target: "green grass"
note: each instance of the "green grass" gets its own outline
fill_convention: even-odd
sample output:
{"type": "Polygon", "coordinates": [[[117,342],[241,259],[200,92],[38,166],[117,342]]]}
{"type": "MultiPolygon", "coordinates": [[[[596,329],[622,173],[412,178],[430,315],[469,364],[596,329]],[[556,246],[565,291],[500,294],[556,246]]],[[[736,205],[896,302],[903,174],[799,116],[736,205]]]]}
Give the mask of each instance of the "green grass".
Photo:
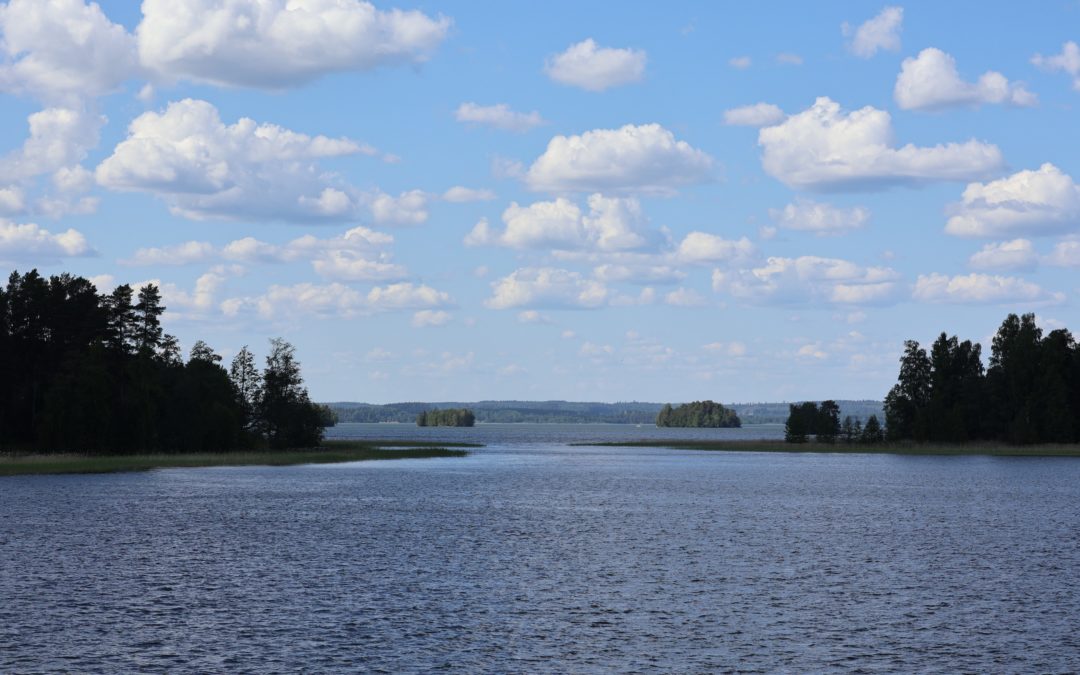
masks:
{"type": "Polygon", "coordinates": [[[476,444],[456,443],[393,441],[328,441],[320,448],[289,450],[260,450],[213,453],[143,454],[127,455],[100,455],[57,454],[53,455],[16,454],[0,455],[0,476],[36,474],[88,473],[104,473],[151,470],[161,468],[181,468],[260,465],[271,466],[330,463],[388,459],[450,457],[463,457],[469,453],[461,448],[482,447],[476,444]]]}
{"type": "Polygon", "coordinates": [[[776,440],[731,441],[727,440],[647,440],[620,442],[576,443],[571,445],[580,446],[626,447],[647,447],[712,451],[751,452],[820,453],[930,455],[972,455],[1022,457],[1080,457],[1080,444],[1054,444],[1021,446],[982,442],[963,444],[922,443],[837,444],[814,443],[794,444],[776,440]]]}

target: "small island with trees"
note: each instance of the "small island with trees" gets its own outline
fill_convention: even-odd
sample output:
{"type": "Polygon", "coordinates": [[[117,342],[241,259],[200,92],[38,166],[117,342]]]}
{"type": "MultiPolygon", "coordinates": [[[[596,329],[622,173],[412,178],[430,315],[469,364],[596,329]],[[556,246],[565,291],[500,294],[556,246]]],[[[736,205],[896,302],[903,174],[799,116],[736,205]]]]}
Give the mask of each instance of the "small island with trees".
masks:
{"type": "Polygon", "coordinates": [[[475,423],[475,414],[469,409],[462,408],[460,409],[435,409],[424,411],[418,414],[416,420],[416,424],[421,427],[434,426],[465,427],[473,427],[475,423]]]}
{"type": "Polygon", "coordinates": [[[736,428],[741,427],[741,421],[734,411],[710,400],[704,400],[680,405],[674,408],[669,404],[665,405],[658,414],[656,420],[656,427],[726,428],[736,428]]]}

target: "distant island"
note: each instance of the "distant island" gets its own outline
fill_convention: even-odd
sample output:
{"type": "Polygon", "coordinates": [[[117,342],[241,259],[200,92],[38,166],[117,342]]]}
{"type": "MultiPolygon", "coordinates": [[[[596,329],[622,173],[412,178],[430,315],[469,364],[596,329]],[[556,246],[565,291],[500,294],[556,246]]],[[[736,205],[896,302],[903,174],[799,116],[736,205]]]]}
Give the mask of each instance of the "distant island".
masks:
{"type": "Polygon", "coordinates": [[[710,400],[705,400],[684,404],[674,408],[670,404],[666,404],[657,415],[655,423],[657,427],[727,428],[736,428],[741,427],[741,422],[735,411],[710,400]]]}
{"type": "Polygon", "coordinates": [[[432,426],[473,427],[475,423],[475,415],[471,410],[464,408],[458,408],[456,409],[434,409],[425,411],[418,414],[416,420],[416,424],[421,427],[432,426]]]}
{"type": "MultiPolygon", "coordinates": [[[[473,412],[477,423],[532,423],[653,425],[664,404],[659,402],[645,402],[633,401],[610,403],[555,400],[533,401],[511,400],[482,400],[478,401],[451,401],[407,402],[380,404],[352,402],[326,402],[341,423],[414,423],[419,414],[431,409],[466,408],[473,412]]],[[[726,408],[733,410],[743,425],[762,424],[783,424],[789,415],[789,402],[727,403],[726,408]]],[[[878,400],[837,400],[842,416],[849,416],[864,423],[873,415],[883,418],[882,402],[878,400]]]]}

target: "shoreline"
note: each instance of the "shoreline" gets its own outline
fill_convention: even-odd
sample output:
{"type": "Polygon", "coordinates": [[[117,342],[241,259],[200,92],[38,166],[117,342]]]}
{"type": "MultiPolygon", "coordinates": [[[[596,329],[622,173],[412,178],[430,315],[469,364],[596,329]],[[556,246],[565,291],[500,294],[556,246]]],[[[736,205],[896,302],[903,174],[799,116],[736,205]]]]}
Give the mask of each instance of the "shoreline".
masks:
{"type": "Polygon", "coordinates": [[[989,442],[975,442],[968,444],[944,443],[915,443],[845,444],[840,442],[832,444],[812,442],[798,444],[775,440],[682,440],[678,439],[644,440],[633,441],[614,441],[571,443],[574,447],[617,447],[660,448],[725,452],[752,452],[842,454],[882,454],[938,456],[1054,457],[1080,457],[1080,444],[1048,444],[1025,446],[1008,445],[989,442]]]}
{"type": "Polygon", "coordinates": [[[330,440],[318,448],[291,450],[251,450],[209,453],[106,455],[52,454],[0,455],[0,476],[106,473],[134,472],[170,468],[196,468],[238,466],[282,466],[394,459],[462,457],[469,455],[467,448],[481,447],[471,443],[435,443],[428,441],[409,442],[396,440],[382,441],[366,441],[330,440]]]}

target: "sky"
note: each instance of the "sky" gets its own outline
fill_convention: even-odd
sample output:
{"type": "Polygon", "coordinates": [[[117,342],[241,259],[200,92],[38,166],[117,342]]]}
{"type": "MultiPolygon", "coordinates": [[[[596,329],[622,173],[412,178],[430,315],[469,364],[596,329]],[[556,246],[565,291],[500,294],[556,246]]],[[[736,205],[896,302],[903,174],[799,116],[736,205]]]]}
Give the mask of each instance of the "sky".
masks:
{"type": "Polygon", "coordinates": [[[202,338],[228,360],[246,344],[262,359],[273,335],[294,343],[311,395],[316,401],[408,401],[534,399],[742,402],[883,397],[895,380],[904,339],[930,343],[942,330],[985,345],[1008,313],[1034,312],[1044,330],[1076,326],[1080,275],[1080,2],[985,3],[619,3],[586,2],[373,4],[351,0],[113,0],[9,0],[0,10],[0,268],[86,275],[105,293],[122,283],[162,287],[165,327],[186,349],[202,338]]]}

